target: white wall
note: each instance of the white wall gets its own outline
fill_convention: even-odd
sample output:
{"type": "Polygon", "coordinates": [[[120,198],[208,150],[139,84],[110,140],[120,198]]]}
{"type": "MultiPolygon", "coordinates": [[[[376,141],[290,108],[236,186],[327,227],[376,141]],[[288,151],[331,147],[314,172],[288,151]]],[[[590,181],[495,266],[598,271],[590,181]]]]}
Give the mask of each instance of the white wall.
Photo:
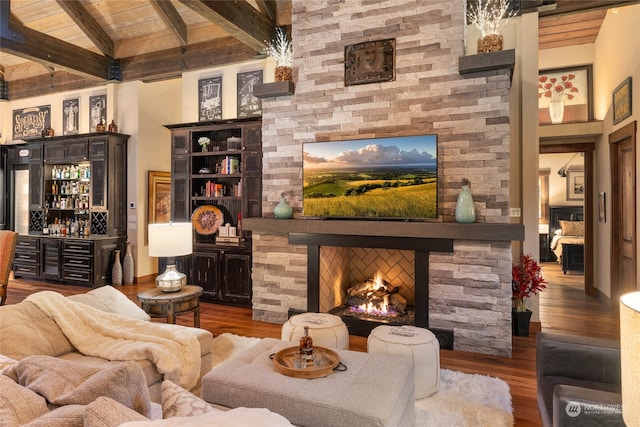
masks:
{"type": "Polygon", "coordinates": [[[585,203],[582,201],[567,200],[567,178],[560,177],[557,172],[568,163],[568,167],[579,168],[584,168],[583,158],[579,155],[574,157],[573,153],[560,153],[556,154],[541,154],[539,157],[539,169],[550,169],[549,184],[549,206],[579,206],[585,203]]]}
{"type": "MultiPolygon", "coordinates": [[[[613,132],[630,123],[640,119],[640,39],[637,35],[640,27],[640,5],[633,5],[608,11],[595,44],[594,65],[594,106],[596,119],[604,120],[604,131],[596,146],[596,170],[594,196],[594,206],[598,206],[597,195],[601,192],[611,195],[611,173],[608,136],[613,132]],[[632,116],[614,126],[612,119],[612,91],[628,76],[632,76],[632,94],[633,98],[632,116]]],[[[597,288],[607,296],[611,295],[610,267],[611,237],[611,222],[601,223],[595,218],[594,227],[597,244],[595,248],[595,283],[597,288]]],[[[636,187],[636,205],[640,204],[640,168],[638,168],[636,187]]],[[[636,224],[640,226],[640,209],[636,209],[636,224]]],[[[640,150],[636,150],[636,164],[640,166],[640,150]]],[[[611,216],[610,202],[607,207],[607,218],[611,216]]],[[[640,258],[636,270],[640,273],[640,258]]],[[[640,234],[636,229],[636,238],[640,238],[640,234]]],[[[611,304],[618,304],[615,300],[611,304]]]]}

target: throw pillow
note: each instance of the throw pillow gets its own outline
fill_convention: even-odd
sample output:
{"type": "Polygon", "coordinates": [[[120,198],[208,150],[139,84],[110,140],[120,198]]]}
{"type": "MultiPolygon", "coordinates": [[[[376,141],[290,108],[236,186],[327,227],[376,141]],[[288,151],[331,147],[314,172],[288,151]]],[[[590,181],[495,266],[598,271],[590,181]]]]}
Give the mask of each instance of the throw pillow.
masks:
{"type": "Polygon", "coordinates": [[[191,417],[175,417],[166,419],[150,421],[136,421],[123,423],[120,427],[183,427],[187,426],[192,427],[237,427],[241,426],[246,427],[294,427],[285,417],[264,408],[252,408],[240,407],[225,411],[220,411],[203,414],[191,417]]]}
{"type": "Polygon", "coordinates": [[[563,236],[571,236],[584,237],[584,221],[559,221],[562,229],[563,236]]]}
{"type": "Polygon", "coordinates": [[[212,407],[209,403],[189,392],[173,382],[165,380],[162,384],[162,410],[164,419],[179,416],[190,416],[199,415],[210,412],[220,411],[212,407]]]}
{"type": "Polygon", "coordinates": [[[19,426],[27,423],[49,412],[45,399],[27,388],[21,386],[8,377],[0,374],[0,418],[2,426],[7,427],[19,426]]]}
{"type": "Polygon", "coordinates": [[[146,417],[110,398],[106,397],[98,397],[95,401],[86,406],[84,414],[84,427],[116,427],[123,423],[130,421],[143,421],[148,420],[146,417]]]}
{"type": "Polygon", "coordinates": [[[4,369],[10,368],[19,362],[16,360],[0,354],[0,375],[6,370],[4,369]]]}
{"type": "Polygon", "coordinates": [[[83,405],[67,405],[65,406],[59,407],[25,425],[24,427],[83,427],[85,406],[83,405]]]}
{"type": "Polygon", "coordinates": [[[149,315],[123,293],[109,285],[107,285],[92,290],[86,293],[69,296],[68,298],[91,306],[99,310],[123,315],[131,318],[148,321],[151,319],[149,315]]]}
{"type": "Polygon", "coordinates": [[[108,367],[103,369],[88,366],[81,363],[60,359],[49,356],[30,356],[21,360],[15,367],[16,375],[20,384],[45,397],[48,402],[60,406],[64,405],[77,404],[87,405],[100,396],[110,397],[144,415],[150,414],[150,401],[149,392],[142,368],[135,362],[129,362],[115,363],[108,367]]]}

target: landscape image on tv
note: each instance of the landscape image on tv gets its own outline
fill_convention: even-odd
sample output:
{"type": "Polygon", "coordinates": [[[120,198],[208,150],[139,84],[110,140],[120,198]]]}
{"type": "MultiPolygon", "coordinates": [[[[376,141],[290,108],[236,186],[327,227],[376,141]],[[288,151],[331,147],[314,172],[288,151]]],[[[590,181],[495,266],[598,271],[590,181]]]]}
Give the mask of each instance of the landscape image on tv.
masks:
{"type": "Polygon", "coordinates": [[[316,142],[303,144],[303,216],[326,218],[389,218],[420,219],[437,217],[437,135],[417,136],[379,138],[332,142],[316,142]]]}

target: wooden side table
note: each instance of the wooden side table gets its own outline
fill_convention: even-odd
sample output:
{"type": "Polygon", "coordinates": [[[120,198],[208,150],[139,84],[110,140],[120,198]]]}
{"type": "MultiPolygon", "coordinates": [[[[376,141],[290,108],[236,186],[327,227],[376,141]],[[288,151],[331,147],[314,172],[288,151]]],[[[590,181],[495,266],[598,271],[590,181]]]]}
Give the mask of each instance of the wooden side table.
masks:
{"type": "Polygon", "coordinates": [[[166,318],[168,323],[176,324],[176,315],[179,315],[194,312],[194,327],[200,327],[199,296],[203,293],[203,289],[199,286],[187,285],[180,290],[175,292],[164,292],[158,288],[151,289],[138,293],[137,298],[141,303],[142,309],[152,317],[166,318]]]}

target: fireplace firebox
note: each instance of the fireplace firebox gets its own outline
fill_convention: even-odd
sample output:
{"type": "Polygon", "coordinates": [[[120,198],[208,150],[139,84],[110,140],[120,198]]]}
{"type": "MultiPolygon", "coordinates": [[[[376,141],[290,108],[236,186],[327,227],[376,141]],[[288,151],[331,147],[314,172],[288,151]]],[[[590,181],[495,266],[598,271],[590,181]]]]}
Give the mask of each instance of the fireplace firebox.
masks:
{"type": "MultiPolygon", "coordinates": [[[[350,334],[360,336],[368,336],[372,329],[382,324],[397,325],[409,324],[430,329],[437,337],[442,348],[453,349],[453,332],[444,330],[429,328],[429,253],[434,252],[453,253],[453,239],[443,238],[423,238],[325,234],[303,233],[289,233],[289,243],[295,245],[306,245],[308,249],[307,300],[307,312],[327,311],[341,317],[349,329],[350,334]],[[410,288],[413,295],[408,296],[406,310],[398,316],[390,316],[354,313],[347,302],[329,310],[322,306],[321,299],[326,298],[321,289],[322,252],[328,248],[364,248],[394,250],[412,253],[413,276],[414,282],[410,288]]],[[[397,292],[396,283],[387,283],[391,294],[397,292]]],[[[343,257],[335,256],[332,262],[339,263],[343,257]]],[[[288,315],[297,314],[299,310],[290,310],[288,315]]]]}

